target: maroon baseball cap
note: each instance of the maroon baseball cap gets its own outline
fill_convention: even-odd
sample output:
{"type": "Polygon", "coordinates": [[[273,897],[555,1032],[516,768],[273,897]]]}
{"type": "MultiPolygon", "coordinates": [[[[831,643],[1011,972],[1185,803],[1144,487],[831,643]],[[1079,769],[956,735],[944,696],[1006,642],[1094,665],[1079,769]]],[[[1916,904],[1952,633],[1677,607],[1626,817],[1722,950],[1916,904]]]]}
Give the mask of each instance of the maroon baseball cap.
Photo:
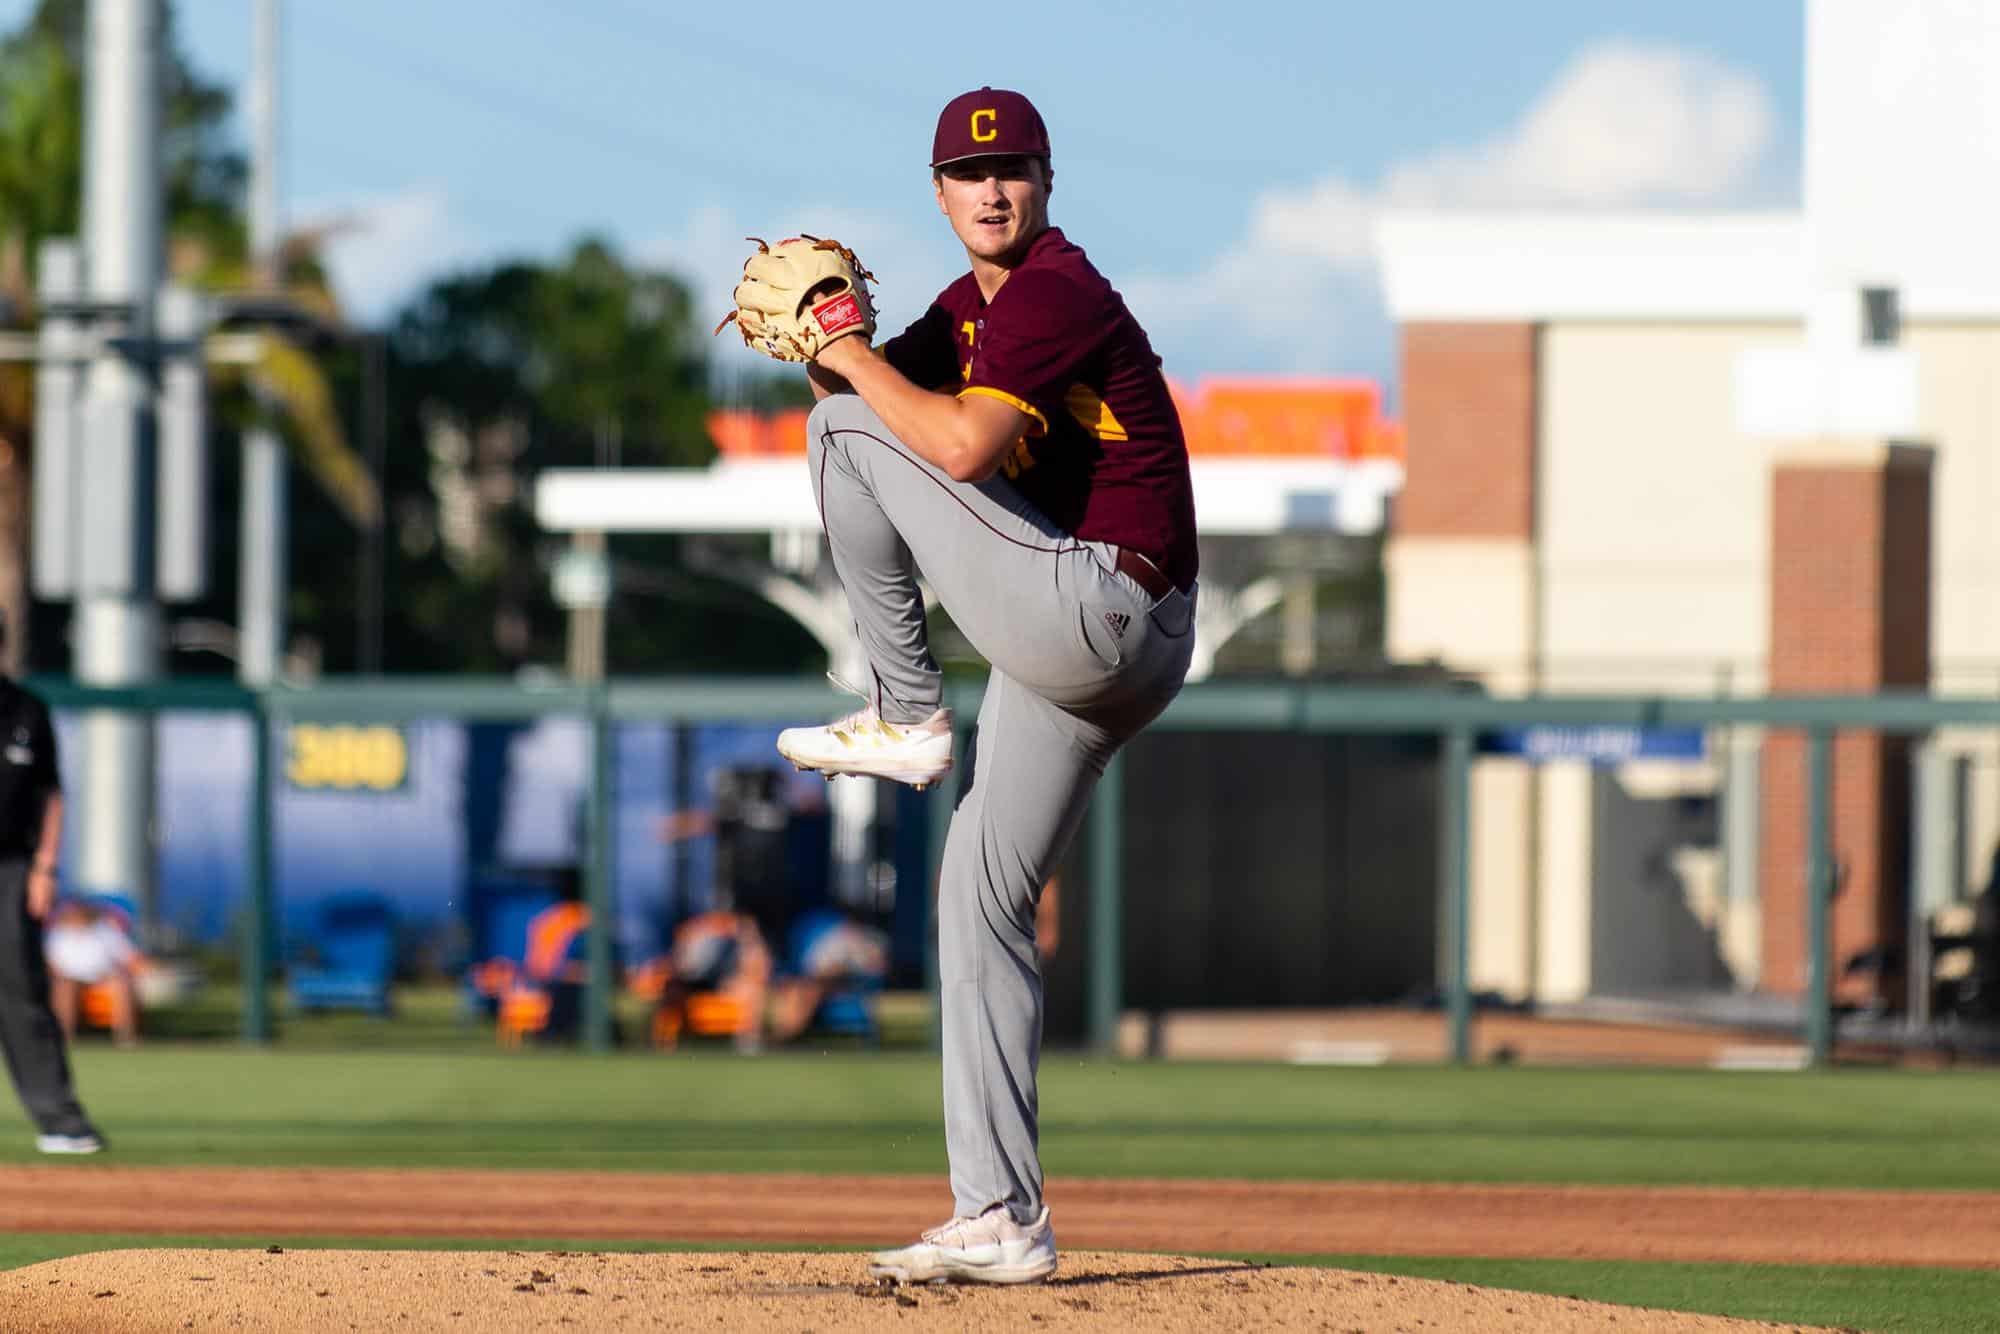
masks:
{"type": "Polygon", "coordinates": [[[993,155],[1051,156],[1045,123],[1030,101],[1018,92],[984,87],[955,97],[941,112],[934,137],[931,166],[935,168],[966,158],[993,155]]]}

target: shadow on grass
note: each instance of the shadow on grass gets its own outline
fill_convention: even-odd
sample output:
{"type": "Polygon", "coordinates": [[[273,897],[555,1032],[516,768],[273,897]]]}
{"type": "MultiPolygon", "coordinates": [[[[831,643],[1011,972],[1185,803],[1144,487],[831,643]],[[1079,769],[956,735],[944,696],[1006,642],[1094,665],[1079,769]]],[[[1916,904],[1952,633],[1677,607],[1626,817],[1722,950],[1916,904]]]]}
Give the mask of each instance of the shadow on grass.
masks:
{"type": "MultiPolygon", "coordinates": [[[[1242,1262],[1188,1268],[1145,1270],[1113,1274],[1095,1274],[1054,1277],[1036,1285],[1050,1289],[1077,1289],[1110,1285],[1135,1284],[1214,1275],[1264,1271],[1274,1266],[1266,1263],[1242,1262]]],[[[985,1287],[1008,1286],[977,1283],[899,1283],[891,1278],[844,1283],[764,1284],[747,1289],[755,1295],[819,1295],[849,1293],[866,1298],[879,1298],[908,1289],[931,1291],[950,1289],[975,1291],[985,1287]]],[[[714,1266],[701,1272],[727,1272],[727,1266],[714,1266]]]]}

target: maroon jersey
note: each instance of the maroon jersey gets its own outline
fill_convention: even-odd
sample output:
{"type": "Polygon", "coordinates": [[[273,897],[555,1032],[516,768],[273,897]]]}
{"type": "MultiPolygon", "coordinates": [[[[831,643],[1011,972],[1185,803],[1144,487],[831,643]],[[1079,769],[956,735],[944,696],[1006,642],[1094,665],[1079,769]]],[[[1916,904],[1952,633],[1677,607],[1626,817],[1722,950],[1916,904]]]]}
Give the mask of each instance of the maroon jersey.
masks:
{"type": "Polygon", "coordinates": [[[1186,446],[1180,422],[1151,343],[1116,291],[1059,229],[1050,228],[1036,238],[989,305],[970,272],[947,287],[919,320],[880,349],[887,360],[914,383],[937,391],[957,385],[959,396],[986,395],[1010,404],[1033,418],[1029,432],[1002,463],[1001,472],[1042,513],[1078,538],[1115,544],[1145,554],[1177,587],[1189,588],[1198,572],[1194,512],[1186,446]]]}

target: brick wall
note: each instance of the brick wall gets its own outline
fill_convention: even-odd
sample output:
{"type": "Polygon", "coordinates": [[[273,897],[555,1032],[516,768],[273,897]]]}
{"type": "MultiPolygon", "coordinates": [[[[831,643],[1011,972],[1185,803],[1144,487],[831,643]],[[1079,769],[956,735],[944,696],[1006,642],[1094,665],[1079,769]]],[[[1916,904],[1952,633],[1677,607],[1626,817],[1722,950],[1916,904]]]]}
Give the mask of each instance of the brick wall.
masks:
{"type": "Polygon", "coordinates": [[[1394,507],[1397,537],[1529,538],[1533,530],[1535,471],[1537,332],[1532,324],[1464,324],[1418,323],[1402,326],[1402,404],[1408,444],[1405,483],[1394,507]]]}
{"type": "MultiPolygon", "coordinates": [[[[1777,693],[1845,693],[1927,685],[1929,676],[1930,454],[1926,449],[1859,444],[1801,448],[1780,459],[1773,478],[1769,686],[1777,693]]],[[[1836,995],[1848,1000],[1895,999],[1901,994],[1897,979],[1874,975],[1849,982],[1839,978],[1840,962],[1860,950],[1901,940],[1907,891],[1909,774],[1906,738],[1842,731],[1833,743],[1833,854],[1843,873],[1832,917],[1836,995]]],[[[1766,741],[1762,789],[1763,827],[1760,873],[1763,911],[1763,987],[1783,995],[1803,992],[1807,971],[1805,888],[1807,829],[1806,741],[1796,732],[1774,732],[1766,741]]]]}

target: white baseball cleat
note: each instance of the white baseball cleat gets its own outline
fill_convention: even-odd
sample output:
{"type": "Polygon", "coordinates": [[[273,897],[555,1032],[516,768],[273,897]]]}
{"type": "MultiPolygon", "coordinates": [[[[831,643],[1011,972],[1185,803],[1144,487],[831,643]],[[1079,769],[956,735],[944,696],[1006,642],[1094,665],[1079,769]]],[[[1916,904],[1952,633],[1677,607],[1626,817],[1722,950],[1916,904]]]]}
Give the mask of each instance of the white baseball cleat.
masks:
{"type": "Polygon", "coordinates": [[[1016,1224],[1004,1205],[994,1205],[976,1218],[959,1217],[924,1232],[916,1245],[872,1254],[869,1270],[874,1277],[904,1283],[970,1282],[996,1284],[1021,1284],[1042,1282],[1057,1269],[1058,1259],[1049,1210],[1045,1205],[1033,1225],[1016,1224]]]}
{"type": "Polygon", "coordinates": [[[953,764],[953,717],[952,710],[940,708],[921,722],[904,724],[883,722],[872,705],[826,726],[785,729],[778,737],[777,750],[799,768],[820,771],[829,778],[839,774],[870,776],[897,781],[921,790],[951,771],[953,764]]]}
{"type": "Polygon", "coordinates": [[[40,1153],[55,1155],[88,1155],[100,1152],[104,1146],[102,1139],[95,1132],[85,1131],[73,1134],[45,1133],[37,1136],[37,1149],[40,1153]]]}

